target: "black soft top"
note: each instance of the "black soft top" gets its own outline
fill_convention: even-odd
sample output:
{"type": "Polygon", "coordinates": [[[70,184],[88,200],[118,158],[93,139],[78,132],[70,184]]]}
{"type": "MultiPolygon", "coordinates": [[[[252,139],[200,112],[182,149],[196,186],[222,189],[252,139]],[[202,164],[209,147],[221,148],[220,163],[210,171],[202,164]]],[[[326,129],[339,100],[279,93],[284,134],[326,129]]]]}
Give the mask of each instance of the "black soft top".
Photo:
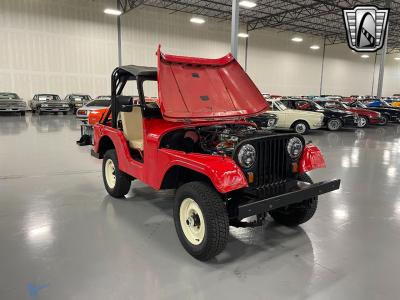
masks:
{"type": "Polygon", "coordinates": [[[125,66],[118,67],[113,71],[118,73],[120,77],[121,76],[125,76],[132,77],[131,79],[135,79],[139,76],[143,76],[150,77],[156,79],[157,77],[157,68],[153,67],[140,66],[134,65],[127,65],[125,66]]]}

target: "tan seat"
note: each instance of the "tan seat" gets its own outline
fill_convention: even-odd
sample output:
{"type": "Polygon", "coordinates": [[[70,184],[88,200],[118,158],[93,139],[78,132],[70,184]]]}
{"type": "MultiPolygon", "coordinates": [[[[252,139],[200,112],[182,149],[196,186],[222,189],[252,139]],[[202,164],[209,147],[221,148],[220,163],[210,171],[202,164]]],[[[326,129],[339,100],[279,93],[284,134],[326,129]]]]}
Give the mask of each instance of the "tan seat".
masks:
{"type": "Polygon", "coordinates": [[[143,150],[143,121],[141,109],[139,106],[134,106],[131,112],[120,112],[119,118],[120,118],[122,123],[123,129],[123,133],[128,142],[130,147],[139,150],[143,150]]]}

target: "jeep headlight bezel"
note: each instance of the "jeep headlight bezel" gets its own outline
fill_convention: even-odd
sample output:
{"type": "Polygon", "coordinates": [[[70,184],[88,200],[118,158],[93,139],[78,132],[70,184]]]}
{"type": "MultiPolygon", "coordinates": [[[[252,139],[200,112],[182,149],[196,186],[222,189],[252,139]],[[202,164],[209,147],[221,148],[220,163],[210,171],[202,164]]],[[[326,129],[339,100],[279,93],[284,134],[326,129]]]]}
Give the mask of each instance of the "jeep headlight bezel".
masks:
{"type": "Polygon", "coordinates": [[[246,169],[250,169],[255,163],[256,159],[256,150],[254,146],[250,144],[245,144],[240,147],[240,148],[237,155],[237,159],[240,166],[246,169]]]}
{"type": "Polygon", "coordinates": [[[287,144],[287,151],[289,155],[292,159],[298,159],[301,155],[304,149],[304,145],[301,139],[297,137],[294,137],[290,138],[287,144]]]}

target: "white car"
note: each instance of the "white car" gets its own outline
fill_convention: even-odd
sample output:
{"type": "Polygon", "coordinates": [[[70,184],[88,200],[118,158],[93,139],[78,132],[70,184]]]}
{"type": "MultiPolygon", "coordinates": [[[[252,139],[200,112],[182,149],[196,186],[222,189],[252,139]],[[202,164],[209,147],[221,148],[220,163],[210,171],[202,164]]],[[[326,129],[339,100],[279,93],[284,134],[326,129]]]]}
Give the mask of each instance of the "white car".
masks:
{"type": "Polygon", "coordinates": [[[91,101],[76,111],[76,117],[80,120],[84,122],[86,122],[88,119],[89,112],[95,110],[102,108],[107,107],[111,105],[111,96],[100,96],[95,99],[96,100],[91,101]]]}
{"type": "Polygon", "coordinates": [[[323,125],[324,116],[322,113],[296,110],[289,109],[278,99],[266,99],[270,105],[270,111],[278,116],[278,121],[276,125],[276,129],[293,130],[297,133],[302,134],[307,134],[310,129],[320,129],[323,125]]]}

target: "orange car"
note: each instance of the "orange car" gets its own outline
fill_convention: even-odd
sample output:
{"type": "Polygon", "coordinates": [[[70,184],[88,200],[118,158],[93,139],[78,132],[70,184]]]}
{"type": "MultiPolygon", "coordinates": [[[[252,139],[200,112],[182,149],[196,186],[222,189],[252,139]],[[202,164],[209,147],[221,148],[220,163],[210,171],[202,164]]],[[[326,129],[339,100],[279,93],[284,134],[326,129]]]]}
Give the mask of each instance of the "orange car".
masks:
{"type": "MultiPolygon", "coordinates": [[[[103,120],[107,114],[110,108],[111,107],[101,107],[101,108],[94,110],[90,111],[88,114],[88,119],[87,123],[85,123],[81,124],[81,138],[76,143],[81,146],[90,145],[92,145],[93,131],[93,126],[103,120]]],[[[152,102],[157,104],[158,106],[158,99],[156,98],[152,98],[148,97],[147,99],[146,97],[146,102],[152,102]]],[[[111,114],[108,118],[110,121],[112,118],[111,114]]],[[[135,100],[134,98],[134,102],[135,104],[135,100]]]]}
{"type": "Polygon", "coordinates": [[[92,145],[93,130],[93,126],[103,120],[104,118],[107,114],[109,110],[109,107],[103,107],[96,110],[90,111],[88,114],[88,122],[86,123],[81,124],[81,137],[76,143],[81,146],[90,145],[92,145]]]}

